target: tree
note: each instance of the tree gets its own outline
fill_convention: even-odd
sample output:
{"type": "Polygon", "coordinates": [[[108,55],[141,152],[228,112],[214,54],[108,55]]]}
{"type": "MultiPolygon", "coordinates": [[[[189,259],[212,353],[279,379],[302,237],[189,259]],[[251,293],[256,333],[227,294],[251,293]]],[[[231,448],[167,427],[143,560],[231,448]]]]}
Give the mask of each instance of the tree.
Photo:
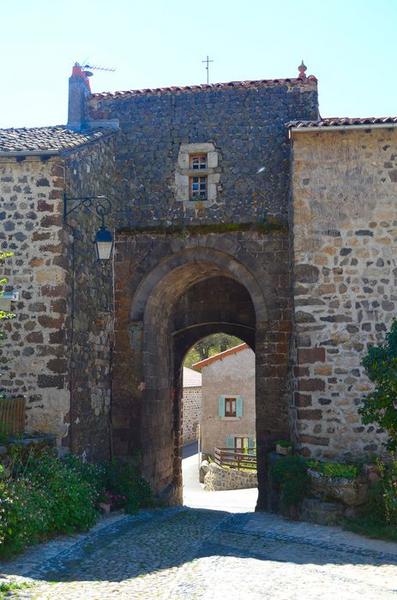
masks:
{"type": "Polygon", "coordinates": [[[364,424],[375,423],[387,432],[388,438],[386,444],[387,448],[393,452],[397,450],[397,318],[392,323],[390,330],[386,335],[384,343],[378,346],[369,347],[367,355],[363,359],[362,363],[370,380],[374,383],[375,388],[363,399],[363,403],[359,410],[364,424]]]}
{"type": "Polygon", "coordinates": [[[222,352],[237,345],[242,343],[240,338],[222,333],[217,334],[213,334],[200,340],[190,349],[185,358],[184,364],[186,367],[190,367],[196,362],[203,360],[220,352],[222,352]]]}

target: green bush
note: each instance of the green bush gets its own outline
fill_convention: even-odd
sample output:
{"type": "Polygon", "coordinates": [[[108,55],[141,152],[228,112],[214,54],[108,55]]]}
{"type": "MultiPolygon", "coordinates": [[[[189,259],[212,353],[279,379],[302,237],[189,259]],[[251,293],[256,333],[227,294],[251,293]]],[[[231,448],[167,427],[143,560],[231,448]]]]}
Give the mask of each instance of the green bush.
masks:
{"type": "MultiPolygon", "coordinates": [[[[85,480],[81,473],[83,469],[78,463],[69,464],[48,452],[43,452],[39,455],[32,454],[26,462],[16,461],[14,455],[13,478],[6,480],[0,480],[0,556],[7,557],[29,545],[48,538],[58,533],[69,533],[79,530],[86,530],[95,523],[97,517],[96,502],[102,485],[94,480],[94,469],[85,468],[87,476],[85,480]]],[[[17,456],[26,458],[25,454],[18,451],[17,456]]]]}
{"type": "Polygon", "coordinates": [[[287,456],[276,461],[271,468],[271,474],[274,482],[280,486],[281,495],[280,496],[281,504],[283,508],[289,508],[297,506],[301,503],[307,491],[309,480],[307,472],[307,467],[304,459],[298,456],[287,456]]]}
{"type": "Polygon", "coordinates": [[[89,464],[74,456],[70,455],[63,459],[58,458],[53,451],[33,446],[28,450],[22,446],[17,446],[12,450],[11,475],[7,480],[4,469],[0,469],[0,556],[6,558],[34,543],[45,540],[58,533],[68,533],[87,529],[94,524],[98,516],[97,505],[101,499],[110,500],[114,508],[125,508],[127,512],[134,512],[144,506],[152,505],[153,501],[149,485],[139,474],[137,467],[130,464],[114,461],[106,465],[89,464]]]}
{"type": "Polygon", "coordinates": [[[141,477],[137,468],[135,465],[120,461],[114,460],[107,465],[106,488],[112,493],[124,498],[124,507],[127,512],[132,513],[136,512],[139,508],[153,505],[153,496],[149,484],[141,477]]]}
{"type": "Polygon", "coordinates": [[[370,487],[366,504],[361,509],[359,516],[346,520],[346,528],[357,533],[371,537],[397,541],[397,460],[386,464],[378,460],[377,464],[380,477],[379,481],[373,482],[370,487]]]}
{"type": "Polygon", "coordinates": [[[52,531],[50,522],[51,510],[50,502],[45,492],[34,486],[31,481],[23,479],[7,482],[0,482],[0,556],[5,557],[20,551],[28,545],[35,543],[46,537],[52,531]]]}
{"type": "Polygon", "coordinates": [[[310,468],[330,478],[341,478],[352,479],[356,478],[359,474],[359,470],[357,466],[352,464],[329,462],[318,461],[312,460],[308,460],[306,464],[310,468]]]}
{"type": "Polygon", "coordinates": [[[364,424],[368,424],[375,423],[387,432],[388,436],[387,443],[388,450],[397,451],[397,412],[395,404],[395,400],[397,396],[397,320],[395,319],[392,324],[390,330],[386,336],[385,342],[379,346],[370,347],[367,354],[364,358],[362,363],[370,380],[374,383],[375,389],[364,398],[362,406],[359,409],[364,424]]]}
{"type": "Polygon", "coordinates": [[[98,497],[98,491],[94,485],[83,479],[78,469],[70,466],[60,459],[49,454],[44,454],[40,457],[34,458],[27,466],[26,473],[32,484],[44,492],[49,499],[51,516],[51,527],[53,531],[67,533],[82,529],[87,529],[95,523],[97,516],[95,505],[98,497]]]}

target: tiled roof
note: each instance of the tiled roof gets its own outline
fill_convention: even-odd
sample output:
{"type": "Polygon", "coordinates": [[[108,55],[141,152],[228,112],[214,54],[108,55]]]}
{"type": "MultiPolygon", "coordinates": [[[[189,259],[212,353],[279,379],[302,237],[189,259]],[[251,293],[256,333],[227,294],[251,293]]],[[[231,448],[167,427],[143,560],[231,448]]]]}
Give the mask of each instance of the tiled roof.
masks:
{"type": "Polygon", "coordinates": [[[281,85],[305,85],[318,81],[314,76],[310,76],[304,79],[300,78],[275,79],[267,80],[258,80],[236,81],[222,83],[206,84],[186,86],[179,86],[139,89],[133,90],[110,92],[94,93],[90,96],[95,99],[103,99],[122,98],[134,96],[166,94],[181,92],[192,92],[216,90],[240,89],[269,87],[281,85]]]}
{"type": "Polygon", "coordinates": [[[28,128],[20,128],[0,129],[0,153],[9,153],[38,152],[49,151],[50,155],[61,151],[73,149],[85,144],[96,140],[100,138],[105,134],[101,131],[92,131],[84,133],[72,131],[64,126],[52,126],[48,127],[28,128]]]}
{"type": "Polygon", "coordinates": [[[202,368],[219,360],[222,360],[228,356],[235,354],[250,347],[246,343],[242,343],[227,350],[216,354],[200,361],[191,366],[196,370],[201,370],[202,368]]]}
{"type": "Polygon", "coordinates": [[[199,373],[189,368],[185,367],[183,367],[183,388],[197,387],[201,387],[202,383],[202,377],[201,373],[199,373]]]}
{"type": "Polygon", "coordinates": [[[397,124],[397,117],[370,117],[366,118],[338,117],[330,117],[312,121],[292,121],[287,124],[289,128],[299,129],[322,128],[344,126],[363,126],[397,124]]]}

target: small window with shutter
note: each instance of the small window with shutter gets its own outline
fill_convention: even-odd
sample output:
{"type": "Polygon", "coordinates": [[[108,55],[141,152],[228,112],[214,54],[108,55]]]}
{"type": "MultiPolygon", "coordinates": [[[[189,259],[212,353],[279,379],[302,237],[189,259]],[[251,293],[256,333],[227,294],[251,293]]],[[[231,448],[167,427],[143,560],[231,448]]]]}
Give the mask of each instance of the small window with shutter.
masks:
{"type": "Polygon", "coordinates": [[[243,416],[243,401],[241,396],[229,396],[221,395],[218,400],[218,417],[234,418],[243,416]]]}

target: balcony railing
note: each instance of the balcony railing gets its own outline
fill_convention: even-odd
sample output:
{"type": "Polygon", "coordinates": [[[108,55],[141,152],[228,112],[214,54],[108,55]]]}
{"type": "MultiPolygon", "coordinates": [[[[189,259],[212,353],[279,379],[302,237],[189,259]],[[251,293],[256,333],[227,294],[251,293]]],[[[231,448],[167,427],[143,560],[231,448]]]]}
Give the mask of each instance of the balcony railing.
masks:
{"type": "Polygon", "coordinates": [[[256,452],[254,448],[251,448],[243,451],[239,451],[228,448],[214,448],[214,459],[216,464],[225,467],[234,468],[240,470],[257,470],[257,465],[256,452]]]}

